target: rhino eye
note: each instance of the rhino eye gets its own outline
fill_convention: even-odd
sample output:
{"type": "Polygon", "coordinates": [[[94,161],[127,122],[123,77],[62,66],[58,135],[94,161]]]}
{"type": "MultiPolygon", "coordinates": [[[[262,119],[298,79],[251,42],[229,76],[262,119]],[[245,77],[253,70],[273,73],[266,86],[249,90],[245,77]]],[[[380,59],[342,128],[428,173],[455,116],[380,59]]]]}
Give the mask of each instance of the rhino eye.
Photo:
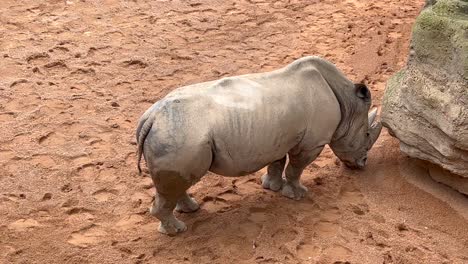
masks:
{"type": "Polygon", "coordinates": [[[368,132],[366,132],[366,136],[369,137],[370,135],[370,133],[368,132]]]}

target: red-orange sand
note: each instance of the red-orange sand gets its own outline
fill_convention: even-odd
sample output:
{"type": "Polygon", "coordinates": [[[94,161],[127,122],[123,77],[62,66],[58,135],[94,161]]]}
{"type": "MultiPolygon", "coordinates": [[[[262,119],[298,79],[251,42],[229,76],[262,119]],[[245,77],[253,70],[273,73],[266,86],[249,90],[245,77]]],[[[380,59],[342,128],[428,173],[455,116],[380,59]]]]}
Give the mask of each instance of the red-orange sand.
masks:
{"type": "Polygon", "coordinates": [[[33,1],[1,0],[0,5],[0,263],[398,263],[468,263],[468,232],[466,198],[430,180],[420,163],[400,155],[397,142],[384,131],[370,154],[368,167],[362,172],[345,169],[328,149],[307,169],[302,178],[309,191],[307,198],[297,202],[261,188],[259,178],[263,172],[241,178],[225,178],[210,174],[190,190],[202,206],[198,212],[179,216],[190,228],[174,238],[157,233],[158,221],[147,213],[155,190],[148,175],[138,176],[136,168],[135,128],[137,120],[150,105],[178,86],[233,75],[273,70],[305,55],[319,55],[333,62],[356,82],[363,80],[372,88],[374,104],[379,106],[388,77],[404,66],[407,58],[412,23],[424,4],[422,0],[376,1],[366,0],[316,1],[169,1],[65,0],[33,1]]]}

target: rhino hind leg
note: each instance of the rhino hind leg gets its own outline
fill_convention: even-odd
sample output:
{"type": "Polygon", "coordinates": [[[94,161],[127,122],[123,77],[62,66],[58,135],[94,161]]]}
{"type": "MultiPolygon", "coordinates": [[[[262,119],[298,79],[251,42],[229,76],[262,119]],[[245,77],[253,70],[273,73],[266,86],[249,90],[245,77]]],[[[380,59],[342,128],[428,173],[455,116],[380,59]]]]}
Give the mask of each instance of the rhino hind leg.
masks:
{"type": "Polygon", "coordinates": [[[199,208],[199,204],[191,197],[186,193],[178,200],[175,210],[179,212],[189,213],[197,211],[199,208]]]}
{"type": "Polygon", "coordinates": [[[163,195],[157,192],[153,205],[150,210],[151,214],[160,220],[160,225],[158,229],[159,232],[165,234],[170,235],[174,235],[177,233],[185,231],[187,228],[185,224],[174,216],[173,211],[176,206],[177,202],[177,197],[163,195]]]}
{"type": "Polygon", "coordinates": [[[186,225],[181,221],[176,218],[173,212],[179,202],[187,204],[189,197],[186,192],[191,185],[191,181],[188,175],[191,174],[180,170],[170,170],[161,168],[158,170],[153,168],[151,163],[150,169],[153,182],[156,188],[156,193],[153,205],[150,210],[151,214],[160,220],[160,225],[158,231],[171,236],[184,231],[187,229],[186,225]]]}
{"type": "Polygon", "coordinates": [[[284,183],[282,176],[286,161],[286,156],[283,157],[283,158],[272,163],[268,166],[267,170],[267,174],[266,174],[261,177],[262,183],[262,187],[265,189],[269,189],[273,191],[279,191],[282,187],[284,183]]]}
{"type": "Polygon", "coordinates": [[[310,151],[303,151],[296,155],[289,155],[290,160],[285,172],[286,177],[286,181],[282,188],[282,195],[295,200],[299,200],[305,196],[307,192],[307,188],[300,183],[300,177],[302,173],[306,166],[310,164],[320,153],[324,147],[320,147],[310,151]]]}

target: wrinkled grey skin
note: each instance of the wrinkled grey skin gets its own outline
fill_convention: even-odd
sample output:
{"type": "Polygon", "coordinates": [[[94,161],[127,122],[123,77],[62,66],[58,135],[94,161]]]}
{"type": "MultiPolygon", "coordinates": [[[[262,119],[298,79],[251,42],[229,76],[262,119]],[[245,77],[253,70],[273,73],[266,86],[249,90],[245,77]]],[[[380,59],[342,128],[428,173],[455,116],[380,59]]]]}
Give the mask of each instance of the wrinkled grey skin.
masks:
{"type": "Polygon", "coordinates": [[[192,212],[198,209],[198,204],[186,192],[188,188],[198,182],[207,171],[226,176],[240,176],[255,172],[268,165],[267,174],[262,177],[262,187],[281,192],[285,196],[297,200],[303,197],[307,190],[299,181],[303,169],[318,156],[327,143],[335,153],[348,167],[363,168],[367,159],[367,152],[380,134],[381,123],[373,124],[376,110],[368,115],[371,102],[370,92],[365,85],[352,83],[331,63],[318,57],[303,57],[276,71],[224,78],[220,80],[186,86],[175,90],[149,108],[140,119],[137,130],[138,156],[138,167],[140,171],[140,160],[143,153],[156,189],[156,198],[150,212],[161,221],[159,232],[171,235],[186,230],[186,225],[174,217],[173,210],[192,212]],[[290,158],[286,167],[286,156],[290,158]],[[281,177],[285,169],[285,180],[281,177]]]}

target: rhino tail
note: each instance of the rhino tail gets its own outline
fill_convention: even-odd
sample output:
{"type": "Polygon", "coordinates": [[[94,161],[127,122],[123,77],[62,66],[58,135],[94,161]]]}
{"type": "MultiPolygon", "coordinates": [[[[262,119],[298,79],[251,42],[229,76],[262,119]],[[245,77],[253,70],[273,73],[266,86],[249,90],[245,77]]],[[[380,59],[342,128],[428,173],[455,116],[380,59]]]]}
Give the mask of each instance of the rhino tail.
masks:
{"type": "Polygon", "coordinates": [[[137,166],[139,174],[140,176],[142,172],[141,165],[141,160],[143,153],[144,141],[145,143],[146,138],[150,131],[154,122],[154,114],[152,113],[146,118],[142,118],[139,123],[138,125],[137,132],[137,166]]]}

